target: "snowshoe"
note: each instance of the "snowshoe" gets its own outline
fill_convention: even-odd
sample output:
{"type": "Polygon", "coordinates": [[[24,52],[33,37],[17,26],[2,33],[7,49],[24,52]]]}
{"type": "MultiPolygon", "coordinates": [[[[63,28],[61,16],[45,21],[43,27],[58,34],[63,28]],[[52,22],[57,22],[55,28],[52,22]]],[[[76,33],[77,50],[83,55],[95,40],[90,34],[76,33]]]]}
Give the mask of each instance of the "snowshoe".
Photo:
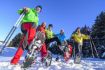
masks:
{"type": "Polygon", "coordinates": [[[26,58],[26,59],[23,63],[21,67],[24,68],[31,67],[32,64],[35,59],[32,57],[28,58],[26,58]]]}
{"type": "Polygon", "coordinates": [[[43,58],[43,62],[46,67],[50,66],[52,61],[52,55],[50,51],[48,51],[48,55],[47,56],[43,58]]]}
{"type": "Polygon", "coordinates": [[[76,56],[74,60],[75,65],[76,64],[80,64],[81,60],[81,58],[80,54],[76,54],[76,56]]]}
{"type": "Polygon", "coordinates": [[[40,35],[41,37],[41,33],[39,32],[37,32],[36,36],[30,45],[28,49],[29,49],[29,50],[25,57],[25,60],[22,65],[22,68],[25,68],[30,67],[36,58],[38,54],[38,53],[40,50],[42,43],[42,42],[39,38],[40,35]]]}
{"type": "Polygon", "coordinates": [[[27,54],[25,57],[25,60],[22,65],[22,68],[25,68],[30,67],[36,58],[38,54],[38,50],[36,46],[32,46],[34,47],[32,48],[31,49],[27,54]]]}
{"type": "Polygon", "coordinates": [[[72,54],[72,49],[71,45],[67,45],[69,46],[65,47],[64,52],[64,60],[67,61],[69,60],[72,54]]]}

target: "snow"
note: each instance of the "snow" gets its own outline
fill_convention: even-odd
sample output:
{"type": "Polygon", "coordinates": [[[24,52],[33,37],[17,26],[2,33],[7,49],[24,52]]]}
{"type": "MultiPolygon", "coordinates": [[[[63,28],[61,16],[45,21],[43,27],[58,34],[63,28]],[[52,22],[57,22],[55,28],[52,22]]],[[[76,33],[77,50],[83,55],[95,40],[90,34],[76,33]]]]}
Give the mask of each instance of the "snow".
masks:
{"type": "Polygon", "coordinates": [[[105,51],[102,56],[103,57],[105,57],[105,51]]]}
{"type": "Polygon", "coordinates": [[[0,47],[2,44],[2,42],[0,42],[0,47]]]}
{"type": "MultiPolygon", "coordinates": [[[[51,66],[47,67],[44,66],[44,64],[42,64],[40,60],[42,58],[38,57],[36,61],[32,66],[25,70],[27,70],[105,70],[105,60],[104,59],[92,58],[83,58],[80,64],[74,64],[73,62],[73,58],[72,58],[67,62],[63,61],[63,59],[60,59],[60,60],[56,62],[55,59],[56,55],[53,55],[53,58],[51,66]]],[[[21,65],[24,59],[24,57],[26,53],[26,50],[25,52],[21,58],[19,64],[15,65],[11,65],[10,62],[13,57],[13,56],[15,53],[17,49],[15,48],[6,48],[2,54],[0,54],[0,70],[20,70],[24,70],[24,69],[21,68],[21,65]]]]}

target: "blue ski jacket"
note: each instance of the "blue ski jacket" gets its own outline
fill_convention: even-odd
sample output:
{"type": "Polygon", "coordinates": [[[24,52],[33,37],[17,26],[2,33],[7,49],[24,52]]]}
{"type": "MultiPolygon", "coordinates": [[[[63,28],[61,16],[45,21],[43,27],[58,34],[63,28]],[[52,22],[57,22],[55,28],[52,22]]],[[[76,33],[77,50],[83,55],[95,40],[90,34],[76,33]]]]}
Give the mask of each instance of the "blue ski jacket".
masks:
{"type": "Polygon", "coordinates": [[[57,34],[56,35],[60,41],[61,43],[65,41],[65,34],[59,34],[61,33],[57,34]]]}

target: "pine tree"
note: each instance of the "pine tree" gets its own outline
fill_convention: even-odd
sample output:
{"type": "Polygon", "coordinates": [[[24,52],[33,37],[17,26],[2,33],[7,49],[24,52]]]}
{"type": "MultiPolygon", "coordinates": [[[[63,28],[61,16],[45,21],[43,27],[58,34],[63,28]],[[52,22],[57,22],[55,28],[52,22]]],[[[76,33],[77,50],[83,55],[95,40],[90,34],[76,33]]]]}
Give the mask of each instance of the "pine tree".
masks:
{"type": "Polygon", "coordinates": [[[98,49],[99,53],[99,56],[101,56],[103,52],[105,52],[105,50],[102,52],[100,54],[100,51],[104,50],[102,48],[103,45],[105,49],[105,13],[105,12],[101,12],[99,15],[99,16],[96,17],[95,23],[92,27],[92,31],[91,34],[92,38],[95,38],[93,40],[97,49],[98,49]],[[99,49],[100,48],[102,49],[99,49]]]}
{"type": "Polygon", "coordinates": [[[105,38],[105,12],[101,12],[101,14],[100,15],[96,17],[95,23],[92,27],[92,37],[95,38],[105,38]]]}
{"type": "Polygon", "coordinates": [[[22,34],[20,33],[18,33],[12,40],[9,44],[10,47],[18,47],[19,44],[22,37],[22,34]]]}
{"type": "Polygon", "coordinates": [[[95,23],[92,28],[92,37],[95,38],[99,39],[99,44],[103,44],[105,47],[105,12],[100,12],[102,13],[98,16],[97,17],[95,21],[95,23]]]}
{"type": "Polygon", "coordinates": [[[90,35],[91,28],[89,26],[85,25],[85,26],[81,28],[81,33],[82,33],[86,35],[90,35]]]}

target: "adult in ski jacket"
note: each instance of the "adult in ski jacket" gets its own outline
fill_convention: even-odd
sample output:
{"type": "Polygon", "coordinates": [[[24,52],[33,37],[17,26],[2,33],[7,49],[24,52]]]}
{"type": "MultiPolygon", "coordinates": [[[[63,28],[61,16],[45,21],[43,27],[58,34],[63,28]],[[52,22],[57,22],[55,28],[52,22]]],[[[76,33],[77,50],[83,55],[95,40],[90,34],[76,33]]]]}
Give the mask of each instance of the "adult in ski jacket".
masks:
{"type": "MultiPolygon", "coordinates": [[[[23,24],[26,22],[32,22],[36,25],[38,25],[39,18],[38,17],[38,12],[41,12],[36,10],[39,10],[36,8],[37,9],[31,8],[29,8],[25,7],[25,8],[18,10],[19,15],[20,14],[25,13],[25,15],[21,22],[23,24]]],[[[40,5],[40,7],[41,7],[41,6],[40,5]]]]}
{"type": "Polygon", "coordinates": [[[59,50],[63,51],[61,50],[63,50],[66,45],[67,47],[67,41],[66,43],[64,31],[62,28],[60,31],[60,33],[55,35],[59,40],[61,42],[61,46],[58,46],[59,50]]]}
{"type": "Polygon", "coordinates": [[[64,31],[65,30],[61,29],[59,34],[56,34],[56,36],[57,36],[61,43],[65,41],[65,36],[64,31]]]}
{"type": "Polygon", "coordinates": [[[37,31],[40,31],[45,34],[46,26],[46,22],[42,22],[42,24],[37,27],[37,31]]]}
{"type": "MultiPolygon", "coordinates": [[[[61,41],[61,46],[58,46],[59,51],[61,49],[64,49],[65,46],[67,46],[67,41],[66,43],[64,31],[65,30],[61,29],[59,34],[54,35],[59,39],[60,43],[61,41]]],[[[61,51],[62,51],[63,50],[61,50],[61,51]]]]}
{"type": "Polygon", "coordinates": [[[76,31],[72,36],[73,39],[75,44],[75,54],[80,53],[82,53],[82,48],[84,38],[85,39],[89,39],[91,38],[87,35],[81,33],[80,28],[79,26],[76,31]]]}
{"type": "MultiPolygon", "coordinates": [[[[63,56],[66,62],[67,61],[70,59],[70,58],[72,54],[72,48],[71,44],[70,44],[65,40],[65,36],[64,31],[65,30],[61,29],[59,34],[56,34],[56,35],[60,41],[62,45],[59,47],[59,46],[55,48],[59,51],[59,53],[63,54],[63,56]]],[[[57,62],[59,59],[59,54],[56,59],[57,62]]]]}
{"type": "Polygon", "coordinates": [[[51,30],[53,26],[51,25],[49,25],[45,32],[46,32],[46,38],[49,39],[54,38],[54,34],[52,30],[51,30]]]}
{"type": "Polygon", "coordinates": [[[50,43],[56,41],[58,46],[62,45],[61,44],[61,43],[57,36],[55,36],[52,30],[53,26],[52,24],[49,24],[48,27],[45,32],[46,34],[46,38],[45,42],[47,46],[47,50],[48,48],[50,43]]]}
{"type": "MultiPolygon", "coordinates": [[[[43,45],[41,47],[41,53],[42,61],[43,63],[43,58],[46,57],[47,53],[47,51],[46,44],[44,42],[43,45]]],[[[42,24],[37,27],[37,31],[39,31],[43,33],[45,35],[46,23],[47,22],[42,22],[42,24]]]]}
{"type": "Polygon", "coordinates": [[[42,7],[40,6],[35,6],[37,7],[33,9],[25,7],[25,8],[18,10],[19,15],[20,14],[24,13],[25,15],[22,20],[21,23],[21,30],[23,34],[23,37],[21,41],[20,42],[17,52],[16,51],[15,55],[11,61],[11,64],[17,64],[19,60],[23,53],[24,49],[28,47],[34,38],[36,33],[36,28],[38,24],[39,18],[38,17],[38,13],[40,13],[42,9],[42,7]]]}

